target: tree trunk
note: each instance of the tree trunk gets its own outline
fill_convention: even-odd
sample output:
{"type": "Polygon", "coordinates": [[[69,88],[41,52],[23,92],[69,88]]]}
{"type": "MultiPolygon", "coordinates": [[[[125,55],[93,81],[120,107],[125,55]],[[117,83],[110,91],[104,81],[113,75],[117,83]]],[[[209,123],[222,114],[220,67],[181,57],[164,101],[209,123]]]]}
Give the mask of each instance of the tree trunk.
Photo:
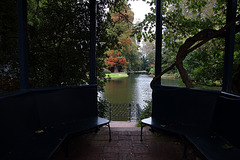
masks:
{"type": "Polygon", "coordinates": [[[118,73],[118,68],[116,64],[114,67],[114,73],[118,73]]]}
{"type": "Polygon", "coordinates": [[[181,78],[183,82],[186,86],[188,88],[194,88],[194,87],[189,77],[187,72],[183,66],[183,64],[181,60],[179,63],[176,63],[176,66],[180,74],[181,78]]]}

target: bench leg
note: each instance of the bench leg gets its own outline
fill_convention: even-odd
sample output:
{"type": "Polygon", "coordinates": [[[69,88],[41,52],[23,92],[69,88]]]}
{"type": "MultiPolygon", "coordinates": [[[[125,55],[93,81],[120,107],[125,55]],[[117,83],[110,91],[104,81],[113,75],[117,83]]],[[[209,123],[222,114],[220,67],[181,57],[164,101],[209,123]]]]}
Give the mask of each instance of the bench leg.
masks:
{"type": "Polygon", "coordinates": [[[107,124],[109,131],[109,143],[111,140],[111,134],[110,123],[107,124]]]}
{"type": "Polygon", "coordinates": [[[100,127],[96,127],[95,132],[96,134],[100,129],[100,127]]]}
{"type": "Polygon", "coordinates": [[[143,132],[142,134],[143,130],[144,125],[145,126],[141,121],[141,137],[140,141],[143,141],[142,136],[143,132]]]}
{"type": "Polygon", "coordinates": [[[184,145],[183,158],[185,160],[187,159],[187,143],[185,137],[181,136],[182,141],[183,139],[184,145]]]}
{"type": "Polygon", "coordinates": [[[70,142],[70,138],[67,137],[65,141],[66,142],[66,146],[65,150],[66,148],[65,153],[65,157],[68,158],[69,156],[69,152],[70,142]]]}

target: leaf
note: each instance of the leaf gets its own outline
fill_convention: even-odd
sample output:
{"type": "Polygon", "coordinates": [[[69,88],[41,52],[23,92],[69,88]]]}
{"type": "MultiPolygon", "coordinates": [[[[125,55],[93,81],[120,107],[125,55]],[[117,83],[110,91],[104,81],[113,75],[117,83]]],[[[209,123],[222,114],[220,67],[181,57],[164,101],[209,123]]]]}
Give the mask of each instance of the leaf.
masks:
{"type": "Polygon", "coordinates": [[[36,134],[40,134],[44,132],[43,130],[39,130],[35,131],[36,134]]]}
{"type": "Polygon", "coordinates": [[[166,125],[161,124],[160,126],[162,127],[166,127],[166,125]]]}
{"type": "Polygon", "coordinates": [[[233,147],[233,146],[228,144],[225,144],[221,146],[223,147],[221,148],[226,149],[232,149],[233,147]]]}

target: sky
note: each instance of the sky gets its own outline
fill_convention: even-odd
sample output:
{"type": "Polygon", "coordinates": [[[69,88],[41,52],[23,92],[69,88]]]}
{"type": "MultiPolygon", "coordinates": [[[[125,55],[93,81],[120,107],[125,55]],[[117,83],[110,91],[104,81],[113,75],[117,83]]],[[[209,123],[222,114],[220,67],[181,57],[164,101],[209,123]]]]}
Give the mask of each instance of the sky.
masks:
{"type": "Polygon", "coordinates": [[[147,14],[149,11],[150,13],[150,7],[147,3],[142,1],[143,0],[129,0],[128,3],[132,5],[130,6],[132,10],[134,13],[134,23],[136,23],[140,18],[140,21],[144,19],[146,13],[147,14]]]}

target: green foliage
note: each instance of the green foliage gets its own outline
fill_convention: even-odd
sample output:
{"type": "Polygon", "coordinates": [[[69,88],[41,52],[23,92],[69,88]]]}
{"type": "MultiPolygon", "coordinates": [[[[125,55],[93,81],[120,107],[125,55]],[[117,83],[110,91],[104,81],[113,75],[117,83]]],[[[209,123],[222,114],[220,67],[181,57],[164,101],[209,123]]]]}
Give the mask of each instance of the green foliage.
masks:
{"type": "MultiPolygon", "coordinates": [[[[30,88],[36,88],[62,86],[85,84],[89,82],[89,64],[90,20],[89,1],[61,0],[27,0],[28,6],[28,21],[29,63],[30,88]]],[[[103,0],[97,2],[97,32],[96,39],[97,47],[96,52],[97,60],[96,72],[98,79],[98,86],[101,91],[106,80],[103,70],[106,67],[104,63],[104,52],[110,49],[120,49],[123,55],[130,61],[129,68],[134,69],[140,68],[141,62],[139,59],[138,47],[135,42],[135,39],[130,37],[131,33],[133,17],[133,13],[127,5],[127,1],[113,0],[103,0]],[[118,14],[123,10],[127,12],[127,17],[121,16],[121,22],[117,23],[113,23],[110,13],[118,14]],[[119,41],[127,47],[119,48],[119,41]],[[109,13],[105,13],[107,8],[109,8],[109,13]],[[125,45],[129,43],[131,40],[131,45],[125,45]],[[121,33],[126,30],[126,34],[121,33]]],[[[3,90],[15,90],[19,88],[19,69],[18,48],[17,43],[18,39],[17,20],[17,2],[13,0],[4,0],[0,2],[0,48],[0,75],[1,81],[0,85],[3,90]]]]}
{"type": "Polygon", "coordinates": [[[101,97],[98,97],[97,108],[98,106],[98,116],[102,117],[103,118],[109,118],[107,117],[108,113],[106,112],[109,112],[110,104],[110,102],[106,100],[101,99],[101,97]]]}
{"type": "Polygon", "coordinates": [[[155,64],[155,53],[153,52],[152,52],[148,53],[148,55],[146,57],[150,65],[153,64],[155,64]]]}
{"type": "MultiPolygon", "coordinates": [[[[30,84],[32,88],[74,85],[83,84],[87,83],[89,80],[88,74],[89,70],[89,54],[90,34],[89,30],[90,26],[89,17],[90,19],[89,4],[87,1],[79,3],[73,0],[71,1],[65,1],[48,0],[42,1],[41,5],[35,4],[35,6],[38,5],[38,9],[29,7],[28,13],[29,17],[28,21],[29,35],[29,58],[30,84]]],[[[100,45],[100,39],[105,33],[98,32],[97,38],[98,53],[99,59],[103,59],[103,54],[98,52],[104,49],[102,45],[100,45]]],[[[102,32],[105,32],[104,27],[104,22],[99,18],[104,16],[103,8],[100,4],[98,27],[102,29],[102,32]]],[[[102,62],[98,61],[98,65],[97,69],[98,77],[102,77],[99,66],[102,62]]],[[[29,0],[29,4],[33,4],[37,2],[29,0]]]]}
{"type": "Polygon", "coordinates": [[[151,65],[149,66],[149,70],[148,74],[152,76],[156,75],[155,74],[155,65],[151,65]]]}
{"type": "MultiPolygon", "coordinates": [[[[226,23],[226,1],[218,0],[203,0],[199,1],[185,0],[167,0],[163,2],[163,40],[162,63],[162,68],[163,70],[174,62],[180,46],[184,43],[186,39],[205,29],[213,29],[217,30],[223,27],[226,23]]],[[[184,62],[184,66],[187,70],[191,78],[194,82],[208,85],[216,81],[216,80],[221,82],[222,78],[223,66],[224,42],[220,39],[214,39],[188,55],[184,62]]],[[[156,1],[152,0],[146,0],[151,7],[151,12],[146,15],[144,20],[135,25],[132,33],[135,34],[139,41],[143,38],[144,40],[153,41],[155,40],[155,12],[156,14],[155,6],[156,1]]],[[[239,34],[236,35],[234,66],[234,71],[233,75],[234,83],[238,83],[240,75],[239,69],[240,67],[240,59],[235,57],[240,53],[239,50],[240,45],[239,40],[239,34]]],[[[240,12],[240,5],[238,2],[237,7],[237,16],[240,12]]],[[[172,71],[173,74],[177,74],[176,67],[172,71]]],[[[240,91],[240,82],[238,85],[240,91]]]]}
{"type": "Polygon", "coordinates": [[[138,126],[140,126],[141,122],[142,119],[146,118],[151,117],[152,111],[152,100],[148,101],[149,100],[144,101],[147,103],[144,107],[143,105],[143,109],[141,113],[140,117],[138,121],[138,126]]]}
{"type": "Polygon", "coordinates": [[[195,82],[196,83],[204,84],[205,85],[210,85],[214,83],[212,82],[219,81],[220,79],[220,83],[221,83],[223,72],[223,60],[224,50],[223,45],[224,47],[224,41],[222,40],[212,40],[214,41],[210,42],[202,47],[191,53],[189,55],[184,62],[185,66],[188,71],[188,72],[191,77],[195,82]]]}
{"type": "Polygon", "coordinates": [[[17,17],[17,1],[15,0],[1,0],[0,3],[0,92],[3,91],[14,91],[19,89],[19,85],[15,85],[19,83],[19,70],[18,39],[17,17]]]}
{"type": "MultiPolygon", "coordinates": [[[[240,45],[235,45],[234,59],[233,68],[233,92],[240,95],[240,45]]],[[[237,34],[236,35],[235,44],[240,44],[240,33],[239,33],[237,34]]]]}
{"type": "MultiPolygon", "coordinates": [[[[89,79],[89,62],[90,22],[90,18],[89,1],[61,0],[41,0],[37,1],[33,0],[28,0],[28,24],[27,28],[28,30],[29,64],[30,88],[36,88],[75,85],[88,83],[89,79]]],[[[0,71],[1,81],[0,85],[3,90],[12,90],[19,87],[19,71],[18,48],[17,43],[18,39],[17,30],[17,2],[13,0],[4,0],[0,2],[0,58],[0,71]]],[[[98,79],[98,86],[101,91],[105,82],[105,73],[103,72],[105,55],[103,54],[109,46],[113,46],[117,44],[107,35],[107,28],[110,20],[109,16],[106,12],[106,7],[110,6],[114,6],[112,10],[120,10],[122,1],[104,0],[97,3],[97,33],[96,37],[97,49],[97,60],[96,72],[98,79]]]]}
{"type": "Polygon", "coordinates": [[[132,39],[132,43],[130,44],[132,49],[131,50],[130,52],[126,57],[129,62],[129,70],[132,70],[137,71],[142,70],[141,65],[142,65],[142,61],[140,57],[141,57],[141,53],[138,52],[138,47],[140,47],[136,44],[135,39],[136,38],[130,38],[132,39]]]}
{"type": "Polygon", "coordinates": [[[109,70],[104,68],[104,73],[106,74],[110,74],[112,72],[109,70]]]}
{"type": "Polygon", "coordinates": [[[149,72],[151,68],[152,67],[150,66],[155,64],[155,42],[151,42],[147,41],[146,42],[142,42],[142,48],[141,46],[142,54],[143,55],[141,59],[142,61],[142,70],[147,70],[145,71],[149,72]]]}
{"type": "Polygon", "coordinates": [[[149,64],[147,58],[146,60],[145,56],[142,56],[141,59],[142,63],[141,66],[141,70],[146,70],[148,72],[149,71],[148,68],[149,64]]]}

